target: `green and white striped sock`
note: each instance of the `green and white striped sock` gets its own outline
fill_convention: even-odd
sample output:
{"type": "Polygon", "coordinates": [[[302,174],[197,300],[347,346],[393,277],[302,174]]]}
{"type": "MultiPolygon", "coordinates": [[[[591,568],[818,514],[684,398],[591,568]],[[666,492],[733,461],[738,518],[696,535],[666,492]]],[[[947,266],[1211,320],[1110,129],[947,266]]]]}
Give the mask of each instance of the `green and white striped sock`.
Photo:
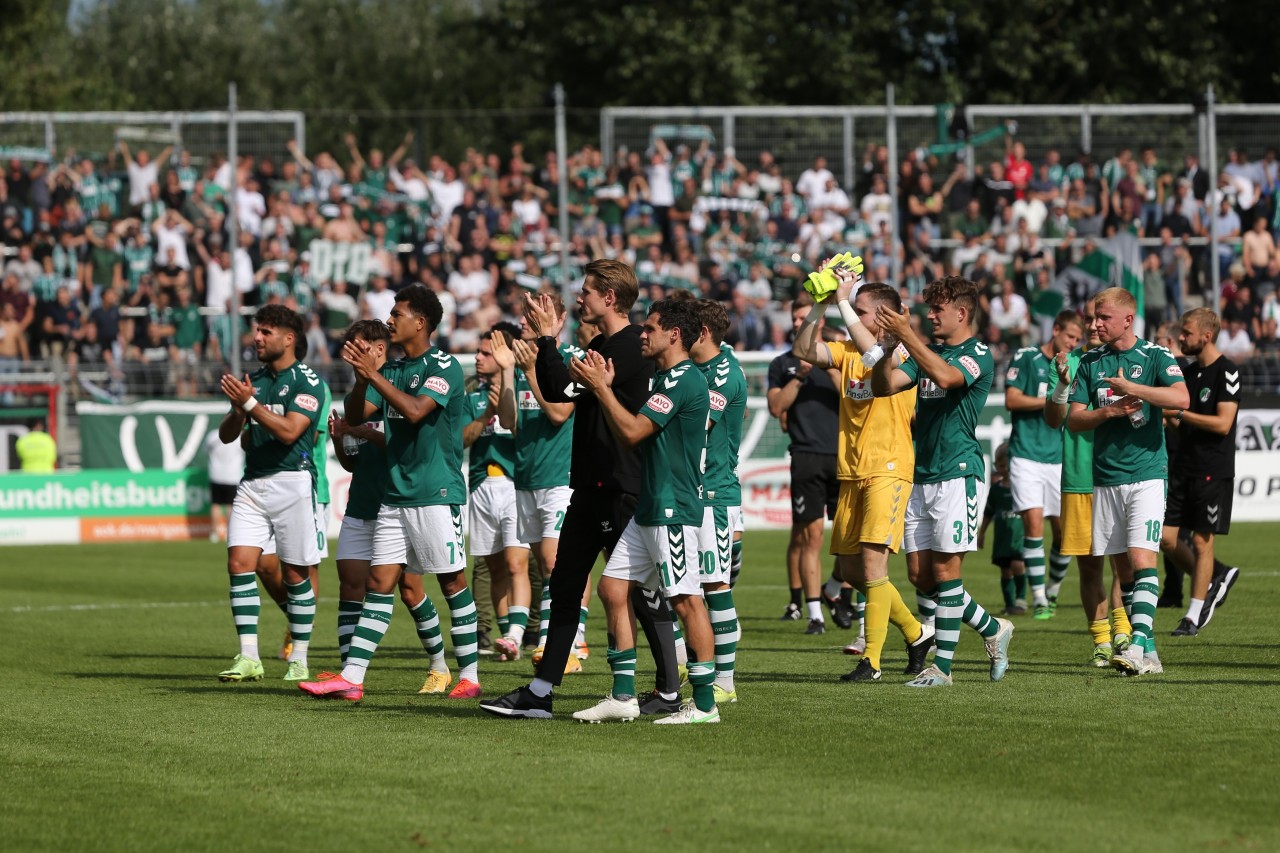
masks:
{"type": "Polygon", "coordinates": [[[1132,618],[1132,612],[1134,596],[1134,592],[1136,584],[1136,572],[1135,575],[1135,582],[1131,583],[1120,583],[1121,602],[1127,614],[1132,618]]]}
{"type": "Polygon", "coordinates": [[[732,692],[734,688],[734,674],[736,666],[736,650],[739,637],[739,624],[732,593],[729,589],[705,592],[704,596],[714,636],[715,674],[715,681],[722,689],[732,692]]]}
{"type": "Polygon", "coordinates": [[[1135,585],[1132,595],[1132,615],[1131,620],[1134,631],[1134,643],[1140,642],[1146,652],[1154,652],[1156,648],[1153,627],[1159,592],[1159,573],[1157,568],[1134,570],[1135,585]]]}
{"type": "Polygon", "coordinates": [[[715,707],[714,691],[713,687],[716,677],[714,664],[709,661],[696,662],[691,660],[688,664],[689,674],[689,680],[692,686],[693,699],[696,707],[701,711],[706,712],[715,707]]]}
{"type": "Polygon", "coordinates": [[[423,600],[409,611],[414,620],[416,632],[431,662],[430,669],[436,672],[447,671],[444,656],[444,643],[437,610],[429,596],[424,596],[423,600]]]}
{"type": "Polygon", "coordinates": [[[613,675],[612,694],[614,698],[622,699],[634,697],[636,693],[635,681],[637,662],[637,652],[635,648],[620,651],[611,647],[607,651],[607,660],[613,675]]]}
{"type": "Polygon", "coordinates": [[[679,620],[675,619],[673,623],[674,642],[677,664],[679,666],[688,664],[688,654],[686,645],[679,620]]]}
{"type": "Polygon", "coordinates": [[[1050,598],[1056,599],[1070,567],[1071,557],[1063,554],[1057,549],[1057,543],[1050,554],[1047,593],[1050,598]]]}
{"type": "Polygon", "coordinates": [[[1036,538],[1024,537],[1023,557],[1035,606],[1046,606],[1048,602],[1045,589],[1045,553],[1043,545],[1043,537],[1036,538]]]}
{"type": "Polygon", "coordinates": [[[937,589],[937,603],[935,639],[937,645],[934,663],[944,674],[950,675],[954,653],[959,639],[959,630],[965,608],[965,596],[962,581],[958,579],[939,582],[937,589]]]}
{"type": "Polygon", "coordinates": [[[508,626],[503,634],[513,640],[518,646],[522,643],[528,624],[530,613],[529,608],[524,606],[513,606],[509,609],[508,618],[508,626]]]}
{"type": "Polygon", "coordinates": [[[381,594],[369,592],[366,595],[360,617],[352,636],[342,674],[343,679],[354,684],[363,684],[371,660],[389,627],[393,611],[394,596],[390,594],[381,594]]]}
{"type": "Polygon", "coordinates": [[[917,590],[916,594],[917,606],[917,611],[921,622],[933,624],[936,618],[937,602],[936,598],[937,594],[937,589],[928,592],[924,592],[917,590]]]}
{"type": "Polygon", "coordinates": [[[999,630],[999,625],[995,619],[965,591],[963,598],[964,604],[963,621],[985,638],[995,637],[999,630]]]}
{"type": "Polygon", "coordinates": [[[251,572],[243,574],[229,574],[231,611],[238,636],[241,655],[252,660],[259,660],[257,629],[261,603],[258,589],[256,573],[251,572]]]}
{"type": "Polygon", "coordinates": [[[477,628],[477,612],[470,589],[466,587],[446,599],[451,615],[451,627],[450,631],[456,660],[459,668],[459,679],[478,683],[477,663],[478,659],[477,628]]]}
{"type": "Polygon", "coordinates": [[[345,665],[351,639],[359,620],[363,605],[362,601],[340,600],[338,606],[337,634],[341,661],[345,665]]]}
{"type": "Polygon", "coordinates": [[[539,617],[539,633],[538,648],[545,648],[547,636],[549,629],[550,606],[551,600],[550,579],[549,577],[544,580],[541,595],[539,617]]]}
{"type": "Polygon", "coordinates": [[[589,608],[584,606],[580,606],[579,622],[575,639],[575,643],[579,645],[585,643],[586,626],[589,614],[589,608]]]}
{"type": "Polygon", "coordinates": [[[292,642],[292,649],[289,656],[289,662],[299,661],[305,664],[316,611],[316,602],[309,578],[305,578],[298,584],[286,584],[289,626],[292,642]]]}
{"type": "Polygon", "coordinates": [[[496,621],[500,636],[506,636],[508,633],[510,625],[510,611],[506,614],[500,614],[496,616],[496,621]]]}

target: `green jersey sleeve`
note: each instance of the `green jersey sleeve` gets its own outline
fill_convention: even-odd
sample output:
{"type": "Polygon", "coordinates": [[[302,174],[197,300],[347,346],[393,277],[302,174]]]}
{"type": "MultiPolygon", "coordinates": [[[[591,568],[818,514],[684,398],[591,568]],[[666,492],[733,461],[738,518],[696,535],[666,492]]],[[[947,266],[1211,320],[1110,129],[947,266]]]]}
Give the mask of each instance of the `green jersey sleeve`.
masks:
{"type": "Polygon", "coordinates": [[[1153,358],[1156,367],[1155,384],[1166,387],[1182,383],[1186,384],[1182,369],[1170,351],[1162,347],[1153,347],[1155,354],[1153,358]]]}
{"type": "Polygon", "coordinates": [[[685,390],[678,381],[665,388],[656,388],[639,411],[640,415],[647,417],[661,429],[669,423],[680,408],[685,390]]]}

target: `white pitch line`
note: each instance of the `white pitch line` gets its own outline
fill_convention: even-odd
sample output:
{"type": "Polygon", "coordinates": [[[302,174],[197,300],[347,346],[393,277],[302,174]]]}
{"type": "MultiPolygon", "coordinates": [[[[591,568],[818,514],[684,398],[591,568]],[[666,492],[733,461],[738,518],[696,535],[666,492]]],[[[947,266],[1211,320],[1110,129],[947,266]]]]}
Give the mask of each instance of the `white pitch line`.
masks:
{"type": "Polygon", "coordinates": [[[225,605],[225,601],[216,602],[202,601],[195,602],[154,602],[79,604],[43,606],[23,606],[7,608],[1,612],[14,614],[19,613],[41,613],[95,611],[137,609],[153,609],[203,607],[225,605]]]}

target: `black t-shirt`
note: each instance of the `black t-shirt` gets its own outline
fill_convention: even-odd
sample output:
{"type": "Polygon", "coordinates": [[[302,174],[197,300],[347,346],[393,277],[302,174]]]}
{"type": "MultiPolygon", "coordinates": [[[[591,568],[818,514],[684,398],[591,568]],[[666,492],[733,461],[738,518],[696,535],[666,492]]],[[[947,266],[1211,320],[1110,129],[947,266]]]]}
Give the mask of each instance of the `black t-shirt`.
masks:
{"type": "MultiPolygon", "coordinates": [[[[1185,475],[1230,479],[1235,477],[1236,418],[1227,435],[1218,435],[1192,426],[1184,421],[1179,429],[1178,450],[1171,469],[1185,475]]],[[[1197,360],[1184,367],[1184,375],[1190,399],[1187,411],[1204,415],[1216,415],[1219,403],[1238,403],[1240,396],[1240,374],[1238,366],[1224,355],[1209,365],[1202,368],[1197,360]]]]}
{"type": "MultiPolygon", "coordinates": [[[[794,402],[788,412],[788,434],[791,440],[791,452],[807,452],[833,455],[837,453],[837,441],[839,410],[839,391],[824,369],[814,366],[805,377],[794,402]]],[[[802,363],[791,350],[774,359],[770,364],[768,372],[768,389],[782,388],[795,376],[802,363]]]]}
{"type": "Polygon", "coordinates": [[[106,343],[112,342],[119,336],[120,318],[118,306],[109,309],[104,306],[100,306],[92,312],[90,319],[97,328],[97,337],[98,341],[106,343]]]}

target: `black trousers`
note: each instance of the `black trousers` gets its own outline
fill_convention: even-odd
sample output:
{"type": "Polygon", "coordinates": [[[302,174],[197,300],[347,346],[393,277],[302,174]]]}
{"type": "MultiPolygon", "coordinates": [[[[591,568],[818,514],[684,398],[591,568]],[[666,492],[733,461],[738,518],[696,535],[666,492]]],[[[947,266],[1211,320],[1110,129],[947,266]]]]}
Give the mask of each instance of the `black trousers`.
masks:
{"type": "MultiPolygon", "coordinates": [[[[577,489],[573,494],[561,528],[556,561],[551,578],[551,600],[548,635],[536,676],[555,685],[560,685],[569,655],[572,651],[579,621],[581,599],[592,569],[601,553],[611,554],[638,505],[636,496],[624,492],[577,489]]],[[[669,606],[661,596],[645,596],[638,587],[632,595],[633,607],[658,665],[657,688],[665,693],[679,689],[679,679],[674,650],[674,618],[669,606]]]]}

